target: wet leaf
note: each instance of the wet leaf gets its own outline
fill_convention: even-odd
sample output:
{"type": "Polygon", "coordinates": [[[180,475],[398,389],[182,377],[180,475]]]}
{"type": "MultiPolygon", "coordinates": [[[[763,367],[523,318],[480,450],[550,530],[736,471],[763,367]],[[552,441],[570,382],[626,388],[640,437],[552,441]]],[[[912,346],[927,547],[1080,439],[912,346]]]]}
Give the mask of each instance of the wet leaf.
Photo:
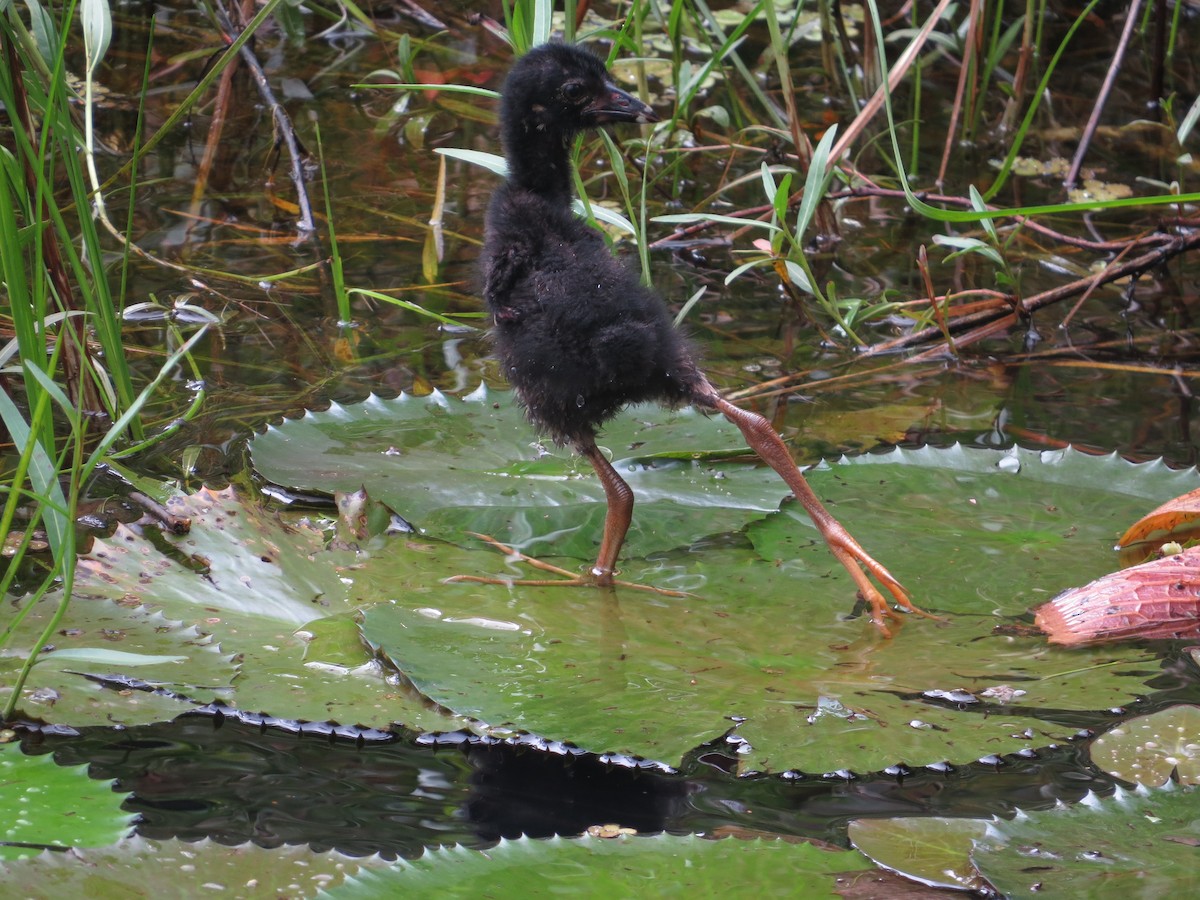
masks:
{"type": "MultiPolygon", "coordinates": [[[[24,756],[16,743],[0,746],[0,820],[4,823],[0,838],[0,860],[10,861],[39,856],[47,846],[58,849],[101,846],[114,842],[129,832],[136,816],[120,810],[122,796],[114,793],[108,783],[90,780],[86,765],[62,767],[56,765],[51,756],[24,756]]],[[[5,878],[8,891],[12,887],[5,878]]]]}
{"type": "Polygon", "coordinates": [[[307,847],[284,846],[267,849],[250,844],[227,846],[208,840],[193,843],[132,837],[104,847],[67,853],[47,853],[17,862],[0,863],[0,874],[7,893],[14,897],[85,897],[89,900],[127,900],[132,897],[190,896],[201,890],[221,896],[266,900],[316,898],[322,890],[338,886],[346,876],[370,867],[389,865],[377,857],[355,858],[333,851],[317,853],[307,847]]]}
{"type": "Polygon", "coordinates": [[[1160,544],[1192,525],[1200,518],[1200,487],[1185,494],[1171,499],[1144,516],[1128,529],[1120,539],[1119,546],[1126,547],[1136,543],[1148,542],[1156,544],[1160,544]]]}
{"type": "Polygon", "coordinates": [[[1200,635],[1200,546],[1179,553],[1106,575],[1080,587],[1067,590],[1036,610],[1036,622],[1053,643],[1073,645],[1134,639],[1189,639],[1200,635]]]}
{"type": "Polygon", "coordinates": [[[1188,896],[1195,885],[1196,873],[1198,793],[1193,789],[1117,791],[1116,796],[1102,800],[1093,795],[1077,805],[1022,815],[1011,821],[994,821],[986,838],[976,844],[972,857],[980,872],[1005,896],[1028,896],[1033,890],[1050,897],[1126,898],[1188,896]]]}
{"type": "MultiPolygon", "coordinates": [[[[671,503],[685,527],[660,539],[672,548],[622,559],[624,578],[695,593],[676,599],[642,592],[442,583],[452,573],[524,575],[524,569],[478,543],[465,548],[427,538],[371,536],[352,549],[331,549],[327,527],[265,514],[232,492],[205,492],[176,502],[195,519],[192,535],[167,539],[172,557],[129,530],[81,561],[80,598],[112,598],[121,604],[79,602],[70,614],[86,624],[93,610],[108,610],[107,632],[126,634],[128,652],[167,654],[170,635],[156,648],[143,617],[153,609],[201,629],[220,650],[220,667],[179,686],[179,666],[145,671],[190,695],[298,717],[449,730],[475,719],[496,727],[523,728],[597,750],[625,751],[671,762],[727,730],[730,716],[741,716],[745,769],[865,772],[893,764],[968,760],[1066,739],[1073,731],[1043,711],[1113,708],[1140,694],[1160,667],[1144,648],[1096,648],[1065,655],[1038,638],[994,631],[1072,579],[1110,565],[1113,534],[1152,498],[1169,498],[1191,474],[1069,452],[924,450],[854,458],[811,471],[812,484],[850,529],[911,588],[918,601],[947,617],[946,624],[906,619],[894,641],[883,640],[864,618],[853,618],[854,587],[793,502],[779,509],[774,473],[731,462],[704,417],[662,415],[658,422],[634,415],[624,439],[638,456],[641,496],[683,491],[701,502],[705,494],[677,474],[729,470],[714,487],[747,507],[757,490],[767,510],[734,511],[760,520],[746,533],[722,525],[721,496],[698,510],[671,503]],[[350,632],[357,610],[365,633],[410,688],[394,686],[379,665],[361,656],[350,632]],[[699,462],[685,445],[712,452],[699,462]]],[[[426,503],[429,491],[471,491],[476,469],[514,472],[497,483],[523,490],[594,491],[590,477],[569,476],[570,458],[535,458],[524,421],[486,416],[468,427],[442,409],[421,404],[413,416],[371,403],[355,414],[312,419],[291,437],[319,450],[297,455],[297,471],[321,472],[349,457],[356,488],[374,460],[429,458],[411,471],[384,469],[385,483],[398,503],[426,503]],[[353,449],[380,447],[356,459],[353,449]]],[[[132,720],[169,702],[155,695],[114,696],[47,668],[54,688],[73,688],[54,708],[83,721],[132,720]]],[[[599,533],[603,504],[592,500],[574,508],[594,517],[568,526],[583,535],[578,558],[553,558],[568,567],[587,565],[599,533]]],[[[540,534],[546,509],[492,510],[505,538],[519,526],[540,534]]],[[[97,646],[94,632],[77,638],[80,646],[97,646]]],[[[540,545],[558,552],[554,535],[540,545]]]]}
{"type": "MultiPolygon", "coordinates": [[[[363,633],[423,695],[457,713],[497,727],[521,728],[592,749],[626,752],[677,764],[683,754],[727,730],[730,716],[746,717],[738,733],[748,741],[741,758],[745,769],[866,772],[899,762],[917,765],[952,759],[959,761],[1069,738],[1072,729],[1050,727],[1037,716],[1039,707],[1096,709],[1126,703],[1158,668],[1144,651],[1092,650],[1066,660],[1040,640],[993,634],[995,617],[953,613],[949,625],[906,620],[896,640],[883,641],[864,619],[847,619],[853,601],[822,542],[807,544],[784,568],[756,561],[741,546],[710,542],[625,569],[634,580],[693,590],[695,598],[665,598],[638,592],[459,584],[436,586],[414,597],[404,591],[420,577],[393,577],[391,593],[401,599],[364,610],[363,633]],[[1018,684],[1023,694],[1013,703],[983,695],[984,688],[1018,684]],[[923,693],[967,687],[966,702],[923,693]],[[844,711],[835,714],[822,698],[839,701],[844,711]]],[[[504,574],[504,559],[494,554],[485,572],[504,574]]],[[[427,557],[431,575],[437,568],[438,550],[427,557]]]]}
{"type": "Polygon", "coordinates": [[[978,890],[986,886],[970,859],[971,842],[983,838],[989,824],[985,820],[939,817],[900,817],[883,819],[860,819],[849,822],[848,835],[853,846],[884,868],[930,886],[960,890],[978,890]]]}
{"type": "MultiPolygon", "coordinates": [[[[211,697],[215,686],[228,684],[236,675],[237,665],[201,628],[168,618],[160,612],[123,600],[124,591],[113,585],[113,600],[88,595],[88,576],[83,574],[78,583],[79,598],[69,609],[64,628],[53,636],[52,650],[41,655],[19,706],[26,714],[81,725],[92,723],[129,725],[174,716],[182,710],[178,700],[138,691],[111,692],[80,676],[79,671],[105,675],[122,672],[123,666],[107,663],[92,664],[74,659],[77,650],[90,652],[102,641],[140,658],[186,659],[187,663],[165,662],[141,665],[128,674],[188,695],[202,688],[211,697]]],[[[0,657],[0,683],[10,683],[25,651],[45,625],[53,609],[44,601],[31,613],[14,634],[12,646],[16,655],[0,657]]]]}
{"type": "MultiPolygon", "coordinates": [[[[69,661],[73,663],[85,664],[108,665],[122,668],[158,665],[165,663],[179,663],[188,661],[187,656],[175,656],[140,654],[101,648],[90,648],[82,647],[53,651],[53,659],[57,662],[69,661]]],[[[43,655],[38,662],[43,662],[51,657],[43,655]]]]}
{"type": "MultiPolygon", "coordinates": [[[[399,718],[419,727],[456,725],[410,701],[402,690],[388,684],[359,644],[353,612],[361,604],[386,599],[397,584],[390,570],[365,595],[358,585],[358,567],[365,551],[326,549],[324,531],[300,519],[286,524],[256,504],[244,504],[234,490],[172,497],[170,509],[192,516],[194,526],[187,536],[163,535],[154,540],[122,525],[109,541],[96,541],[90,553],[81,556],[75,596],[62,632],[54,637],[55,648],[93,647],[105,639],[125,653],[188,657],[187,665],[164,662],[137,668],[131,675],[202,703],[218,699],[253,709],[280,710],[296,718],[386,723],[399,718]]],[[[88,666],[49,652],[36,668],[29,691],[48,686],[59,694],[53,705],[54,719],[78,725],[147,722],[179,714],[188,704],[165,693],[106,690],[72,672],[122,673],[120,663],[88,666]]],[[[27,618],[13,640],[17,654],[45,624],[51,605],[46,601],[27,618]]],[[[21,663],[16,655],[0,658],[0,678],[21,663]]],[[[33,714],[44,711],[29,692],[24,706],[33,714]]],[[[389,539],[374,538],[382,550],[389,539]]]]}
{"type": "MultiPolygon", "coordinates": [[[[292,488],[328,491],[353,491],[362,487],[431,537],[460,541],[470,531],[496,534],[526,553],[544,553],[551,541],[556,554],[594,560],[605,495],[589,466],[571,451],[541,443],[508,393],[494,395],[481,389],[461,399],[435,392],[421,399],[404,394],[392,401],[375,397],[353,407],[334,406],[268,430],[251,442],[254,465],[267,479],[292,488]]],[[[715,531],[731,531],[776,508],[787,489],[771,470],[736,462],[747,453],[736,427],[688,408],[675,414],[650,406],[634,408],[613,422],[600,440],[639,499],[628,541],[629,553],[640,555],[676,547],[715,531]],[[693,462],[694,454],[723,450],[729,463],[693,462]]]]}
{"type": "Polygon", "coordinates": [[[1200,784],[1200,709],[1190,705],[1178,705],[1129,720],[1097,737],[1091,745],[1091,757],[1095,765],[1121,779],[1150,787],[1161,787],[1173,779],[1188,785],[1200,784]]]}
{"type": "Polygon", "coordinates": [[[509,896],[534,896],[571,893],[597,897],[636,897],[659,892],[651,885],[669,885],[671,895],[701,897],[736,895],[752,884],[756,895],[767,897],[819,896],[832,890],[832,873],[855,866],[854,853],[819,850],[810,845],[779,841],[708,840],[700,837],[663,835],[505,840],[485,851],[454,847],[429,850],[417,860],[398,860],[393,866],[348,877],[344,886],[329,893],[334,900],[395,897],[400,893],[430,894],[446,893],[458,896],[493,896],[499,884],[509,896]]]}
{"type": "MultiPolygon", "coordinates": [[[[735,453],[740,443],[717,420],[638,409],[605,443],[637,452],[632,466],[640,521],[653,532],[635,542],[621,563],[629,579],[698,594],[680,601],[619,590],[615,599],[590,591],[436,583],[447,574],[474,573],[513,578],[527,573],[495,553],[467,554],[433,543],[365,564],[356,581],[368,597],[375,582],[396,601],[364,609],[363,633],[421,693],[462,717],[670,761],[727,728],[727,715],[745,716],[746,768],[867,771],[902,761],[914,764],[979,757],[1070,736],[1038,719],[1039,707],[1109,708],[1142,691],[1151,657],[1136,649],[1062,659],[1038,640],[993,633],[994,627],[1065,586],[1072,574],[1110,567],[1113,535],[1151,496],[1168,497],[1191,473],[1068,452],[927,450],[851,458],[810,472],[811,482],[849,528],[911,588],[918,601],[948,616],[949,625],[910,621],[895,641],[879,641],[862,620],[846,620],[853,603],[847,580],[794,502],[772,514],[780,489],[772,472],[740,465],[718,467],[724,478],[697,480],[713,464],[691,462],[686,446],[735,453]],[[741,525],[730,512],[760,520],[748,531],[759,560],[732,536],[741,525]],[[937,698],[961,688],[982,698],[971,707],[937,698]],[[847,715],[827,715],[822,697],[841,703],[847,715]]],[[[401,509],[426,511],[418,523],[455,540],[467,529],[490,531],[573,568],[592,558],[604,513],[598,486],[565,455],[546,455],[528,444],[528,427],[514,411],[434,396],[308,416],[255,440],[255,460],[274,477],[312,487],[341,479],[368,486],[401,509]],[[457,521],[435,507],[448,502],[459,508],[457,521]]]]}

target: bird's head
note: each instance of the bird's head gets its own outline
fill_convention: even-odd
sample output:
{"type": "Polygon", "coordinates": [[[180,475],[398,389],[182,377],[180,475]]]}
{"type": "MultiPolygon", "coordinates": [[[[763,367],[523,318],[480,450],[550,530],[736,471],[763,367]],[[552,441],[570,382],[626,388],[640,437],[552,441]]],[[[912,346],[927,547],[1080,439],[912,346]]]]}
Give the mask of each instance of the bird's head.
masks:
{"type": "Polygon", "coordinates": [[[583,130],[621,122],[651,123],[659,119],[650,107],[613,84],[603,64],[589,52],[578,47],[564,44],[544,44],[530,51],[517,61],[506,80],[502,94],[501,118],[508,128],[515,128],[517,134],[548,133],[565,138],[583,130]]]}

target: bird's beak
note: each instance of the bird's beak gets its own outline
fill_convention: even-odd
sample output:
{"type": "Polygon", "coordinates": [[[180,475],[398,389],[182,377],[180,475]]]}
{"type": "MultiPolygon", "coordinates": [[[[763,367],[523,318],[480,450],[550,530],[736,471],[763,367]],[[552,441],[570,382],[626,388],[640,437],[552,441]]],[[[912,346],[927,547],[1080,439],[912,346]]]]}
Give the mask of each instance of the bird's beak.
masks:
{"type": "Polygon", "coordinates": [[[606,83],[604,92],[583,110],[584,116],[596,125],[618,122],[656,123],[660,119],[651,107],[612,84],[606,83]]]}

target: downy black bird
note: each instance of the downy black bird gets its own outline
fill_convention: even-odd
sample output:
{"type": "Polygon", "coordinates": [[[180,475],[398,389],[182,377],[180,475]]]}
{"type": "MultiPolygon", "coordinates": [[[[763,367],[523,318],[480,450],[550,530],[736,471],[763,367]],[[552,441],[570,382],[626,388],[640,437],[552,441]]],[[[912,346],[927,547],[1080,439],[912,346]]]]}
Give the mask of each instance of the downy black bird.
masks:
{"type": "MultiPolygon", "coordinates": [[[[782,476],[871,607],[873,621],[887,633],[884,617],[895,614],[867,573],[874,576],[901,606],[920,613],[888,570],[869,556],[819,501],[767,419],[724,400],[704,376],[663,301],[610,253],[601,236],[572,211],[571,141],[580,131],[613,123],[651,123],[659,120],[651,108],[612,84],[604,65],[589,52],[571,45],[545,44],[527,53],[512,68],[502,90],[500,125],[509,175],[493,196],[487,214],[481,269],[484,299],[494,320],[494,350],[531,423],[560,445],[571,445],[591,464],[605,489],[607,511],[598,558],[586,577],[525,557],[532,565],[567,576],[564,580],[516,582],[531,584],[614,584],[614,570],[632,515],[634,494],[596,445],[598,429],[628,404],[653,400],[671,407],[692,403],[718,411],[738,426],[750,447],[782,476]]],[[[459,576],[454,580],[498,581],[477,576],[459,576]]]]}

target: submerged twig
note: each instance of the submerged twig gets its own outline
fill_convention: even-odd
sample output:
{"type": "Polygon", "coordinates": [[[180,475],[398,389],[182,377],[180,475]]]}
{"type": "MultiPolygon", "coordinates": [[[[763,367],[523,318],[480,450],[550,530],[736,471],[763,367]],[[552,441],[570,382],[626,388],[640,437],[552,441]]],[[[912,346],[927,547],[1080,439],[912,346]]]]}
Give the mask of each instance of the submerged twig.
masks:
{"type": "MultiPolygon", "coordinates": [[[[276,130],[275,147],[282,143],[287,147],[289,158],[289,173],[297,195],[297,203],[300,213],[296,226],[299,231],[308,234],[316,230],[315,219],[307,192],[303,161],[309,155],[301,143],[288,113],[277,100],[263,69],[249,43],[244,43],[239,52],[254,79],[259,92],[270,111],[276,130]]],[[[221,27],[226,30],[231,41],[239,34],[219,1],[214,6],[221,27]]]]}
{"type": "Polygon", "coordinates": [[[1075,186],[1083,160],[1086,155],[1115,80],[1119,71],[1142,6],[1142,0],[1132,0],[1128,10],[1126,22],[1112,60],[1084,131],[1064,183],[1068,190],[1075,186]]]}

